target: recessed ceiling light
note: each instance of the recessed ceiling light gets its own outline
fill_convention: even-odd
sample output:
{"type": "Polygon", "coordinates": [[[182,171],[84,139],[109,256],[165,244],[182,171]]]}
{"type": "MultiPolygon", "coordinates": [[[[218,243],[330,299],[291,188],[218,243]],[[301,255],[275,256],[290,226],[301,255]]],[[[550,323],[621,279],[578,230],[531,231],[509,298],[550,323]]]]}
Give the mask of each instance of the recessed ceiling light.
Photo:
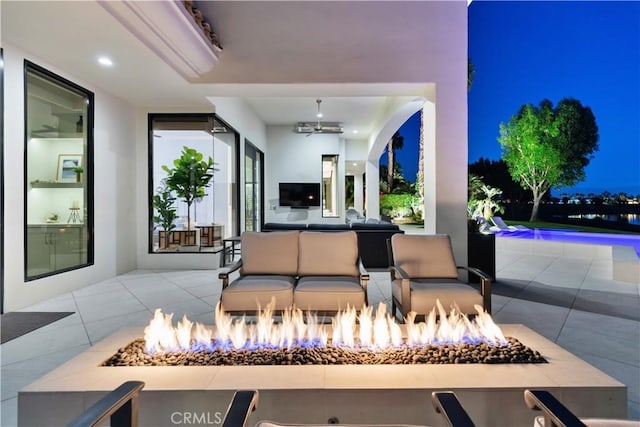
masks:
{"type": "Polygon", "coordinates": [[[102,56],[98,58],[98,60],[99,64],[104,66],[109,67],[113,65],[113,63],[111,59],[105,56],[102,56]]]}
{"type": "Polygon", "coordinates": [[[355,134],[359,133],[358,132],[357,128],[356,130],[353,130],[354,135],[355,134]]]}
{"type": "Polygon", "coordinates": [[[354,161],[353,166],[357,166],[359,164],[355,162],[354,161]]]}

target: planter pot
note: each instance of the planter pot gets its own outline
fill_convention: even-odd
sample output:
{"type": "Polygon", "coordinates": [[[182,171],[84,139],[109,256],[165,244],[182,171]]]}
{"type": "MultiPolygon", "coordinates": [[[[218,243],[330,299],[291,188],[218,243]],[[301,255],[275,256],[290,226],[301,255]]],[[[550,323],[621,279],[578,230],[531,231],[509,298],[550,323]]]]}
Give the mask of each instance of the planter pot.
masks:
{"type": "MultiPolygon", "coordinates": [[[[474,267],[479,269],[492,277],[492,282],[495,282],[496,269],[495,268],[495,234],[470,233],[468,235],[468,263],[469,267],[474,267]]],[[[475,283],[481,282],[477,276],[469,274],[469,278],[470,282],[475,283]]]]}

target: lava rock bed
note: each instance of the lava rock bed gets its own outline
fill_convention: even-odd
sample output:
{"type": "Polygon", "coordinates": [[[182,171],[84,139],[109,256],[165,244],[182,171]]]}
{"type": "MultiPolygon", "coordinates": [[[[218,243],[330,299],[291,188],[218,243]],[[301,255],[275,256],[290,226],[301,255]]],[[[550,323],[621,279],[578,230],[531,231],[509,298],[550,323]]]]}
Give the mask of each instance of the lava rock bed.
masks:
{"type": "Polygon", "coordinates": [[[145,340],[139,339],[120,349],[100,366],[208,366],[243,365],[316,365],[367,364],[498,364],[521,363],[547,363],[541,354],[524,345],[514,338],[507,337],[508,345],[470,344],[448,345],[430,345],[422,347],[405,347],[380,350],[360,349],[327,346],[323,348],[293,347],[289,349],[279,349],[265,348],[250,350],[227,350],[219,348],[213,350],[185,351],[170,353],[158,353],[151,355],[144,353],[145,340]]]}

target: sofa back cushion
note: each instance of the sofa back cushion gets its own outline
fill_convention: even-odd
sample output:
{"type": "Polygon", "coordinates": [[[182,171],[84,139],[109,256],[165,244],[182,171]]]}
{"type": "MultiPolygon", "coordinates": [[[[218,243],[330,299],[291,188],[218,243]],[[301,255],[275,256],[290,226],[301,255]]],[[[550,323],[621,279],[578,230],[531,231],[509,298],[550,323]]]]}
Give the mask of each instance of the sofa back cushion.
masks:
{"type": "Polygon", "coordinates": [[[306,231],[299,234],[299,242],[298,273],[301,276],[326,275],[359,276],[359,269],[357,265],[358,255],[357,237],[356,233],[352,231],[328,232],[312,232],[306,231]]]}
{"type": "Polygon", "coordinates": [[[391,241],[394,265],[401,268],[412,278],[457,278],[458,275],[450,239],[448,235],[417,235],[395,234],[391,237],[391,241]]]}
{"type": "Polygon", "coordinates": [[[288,275],[293,276],[297,275],[298,265],[298,257],[299,231],[276,231],[267,233],[246,231],[242,234],[241,241],[241,255],[243,263],[242,272],[244,275],[253,274],[267,274],[288,275]]]}

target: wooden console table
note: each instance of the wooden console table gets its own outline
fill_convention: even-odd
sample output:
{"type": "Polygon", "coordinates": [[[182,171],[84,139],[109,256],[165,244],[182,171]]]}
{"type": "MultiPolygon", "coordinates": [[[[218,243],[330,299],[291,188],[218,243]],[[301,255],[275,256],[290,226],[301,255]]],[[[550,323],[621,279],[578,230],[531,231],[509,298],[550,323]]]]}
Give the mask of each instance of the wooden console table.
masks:
{"type": "Polygon", "coordinates": [[[196,228],[200,230],[200,247],[207,247],[222,246],[223,238],[223,234],[224,226],[221,224],[213,224],[211,225],[197,225],[196,228]]]}

